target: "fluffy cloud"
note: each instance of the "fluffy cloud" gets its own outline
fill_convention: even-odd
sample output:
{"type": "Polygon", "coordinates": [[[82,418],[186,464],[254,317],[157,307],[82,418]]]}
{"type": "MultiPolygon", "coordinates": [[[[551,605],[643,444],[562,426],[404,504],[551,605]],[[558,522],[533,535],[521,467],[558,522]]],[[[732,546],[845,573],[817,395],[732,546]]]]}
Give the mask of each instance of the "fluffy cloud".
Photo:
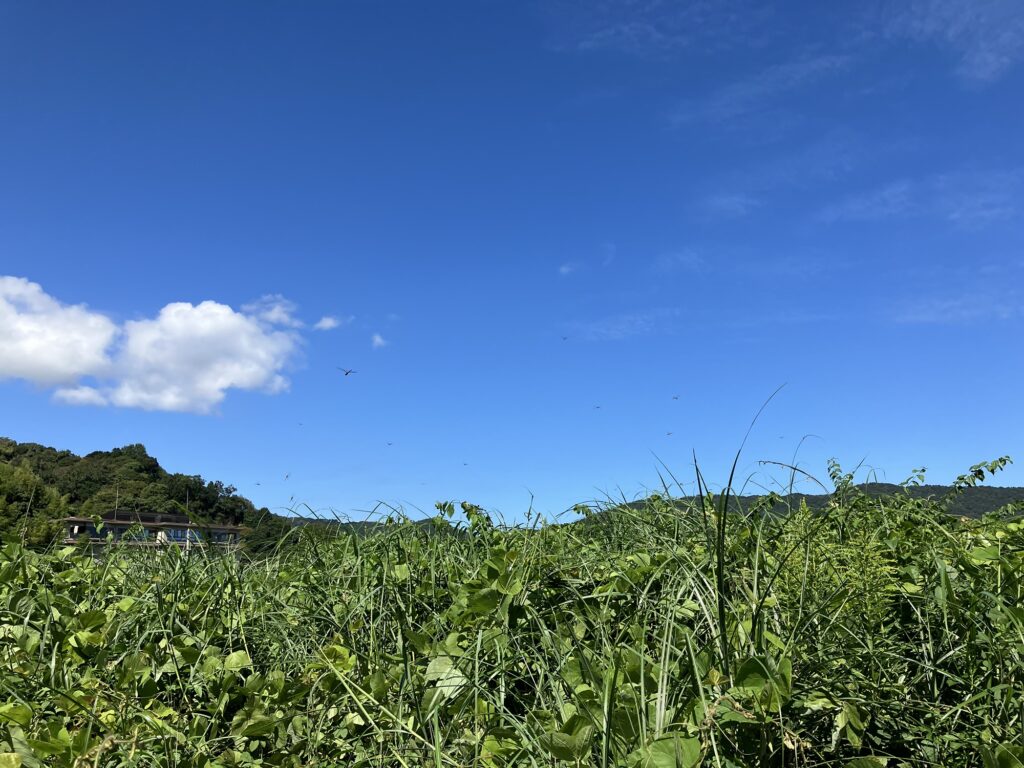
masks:
{"type": "Polygon", "coordinates": [[[230,388],[277,393],[287,389],[288,381],[282,373],[301,342],[294,329],[302,324],[293,317],[294,305],[278,296],[266,297],[240,311],[210,300],[196,305],[182,302],[166,305],[155,318],[129,321],[119,327],[110,318],[81,306],[66,306],[44,292],[41,287],[22,278],[0,278],[0,378],[19,378],[43,385],[61,385],[54,394],[59,401],[75,405],[109,405],[155,410],[208,413],[223,401],[230,388]]]}
{"type": "Polygon", "coordinates": [[[18,277],[0,276],[0,378],[19,378],[45,385],[70,383],[85,375],[103,374],[111,364],[106,352],[118,334],[118,326],[105,316],[90,310],[84,305],[64,305],[45,293],[40,285],[18,277]]]}
{"type": "Polygon", "coordinates": [[[374,349],[382,348],[388,345],[388,342],[378,333],[374,333],[371,338],[371,344],[374,349]]]}
{"type": "Polygon", "coordinates": [[[121,380],[106,394],[113,405],[156,410],[207,412],[222,401],[230,388],[279,392],[287,388],[288,382],[280,373],[295,349],[297,342],[295,335],[268,327],[256,317],[240,313],[225,305],[210,301],[194,306],[188,303],[175,303],[164,307],[155,319],[127,322],[124,329],[125,340],[117,360],[121,380]]]}

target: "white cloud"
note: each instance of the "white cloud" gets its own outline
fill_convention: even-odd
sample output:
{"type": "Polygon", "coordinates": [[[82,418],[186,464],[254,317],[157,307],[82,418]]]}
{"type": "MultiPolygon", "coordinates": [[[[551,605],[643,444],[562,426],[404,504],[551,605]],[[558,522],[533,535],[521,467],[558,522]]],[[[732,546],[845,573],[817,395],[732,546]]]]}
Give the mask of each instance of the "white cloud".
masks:
{"type": "Polygon", "coordinates": [[[371,338],[371,342],[372,348],[377,349],[387,346],[389,342],[388,342],[378,333],[374,333],[371,338]]]}
{"type": "Polygon", "coordinates": [[[75,387],[67,387],[57,389],[54,394],[55,398],[63,402],[73,405],[91,405],[100,406],[109,404],[108,400],[99,390],[94,387],[83,385],[75,387]]]}
{"type": "Polygon", "coordinates": [[[240,312],[211,300],[195,305],[183,302],[166,305],[155,318],[129,321],[120,327],[105,315],[87,309],[82,305],[66,306],[45,293],[39,285],[20,278],[0,277],[0,378],[18,378],[46,386],[60,385],[53,394],[57,400],[74,405],[109,405],[155,410],[208,413],[221,403],[230,389],[256,390],[271,393],[284,391],[289,383],[282,373],[301,342],[295,332],[294,305],[278,296],[268,297],[240,312]]]}
{"type": "Polygon", "coordinates": [[[295,351],[298,341],[293,334],[267,327],[255,317],[237,312],[227,305],[206,301],[199,304],[173,303],[163,308],[155,319],[127,322],[124,327],[124,341],[117,358],[119,381],[105,394],[113,405],[154,410],[209,412],[224,399],[227,390],[233,388],[277,393],[287,388],[288,381],[280,372],[295,351]]]}
{"type": "Polygon", "coordinates": [[[242,311],[248,315],[255,317],[268,324],[292,328],[301,328],[304,324],[294,316],[297,306],[279,294],[268,294],[249,304],[243,305],[242,311]]]}
{"type": "Polygon", "coordinates": [[[316,330],[325,331],[334,329],[344,325],[348,325],[356,318],[352,315],[342,318],[335,316],[323,316],[312,326],[316,330]]]}
{"type": "Polygon", "coordinates": [[[563,276],[567,276],[573,273],[578,269],[578,265],[575,263],[564,263],[558,267],[558,271],[559,275],[563,276]]]}
{"type": "Polygon", "coordinates": [[[995,80],[1024,57],[1024,5],[1018,0],[895,0],[890,5],[884,23],[884,32],[891,37],[900,37],[942,46],[954,52],[959,60],[957,71],[962,78],[979,82],[995,80]]]}
{"type": "Polygon", "coordinates": [[[0,378],[21,378],[43,385],[72,383],[82,376],[102,373],[109,367],[108,348],[119,332],[116,324],[104,315],[88,309],[85,305],[65,305],[45,293],[39,285],[20,277],[0,276],[0,378]]]}

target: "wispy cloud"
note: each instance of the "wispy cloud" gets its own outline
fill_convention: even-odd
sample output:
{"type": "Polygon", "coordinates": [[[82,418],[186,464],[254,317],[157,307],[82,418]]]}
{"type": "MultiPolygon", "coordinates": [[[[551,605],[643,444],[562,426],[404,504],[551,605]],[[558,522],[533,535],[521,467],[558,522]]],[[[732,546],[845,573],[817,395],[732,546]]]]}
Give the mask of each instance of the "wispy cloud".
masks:
{"type": "Polygon", "coordinates": [[[898,308],[895,314],[895,320],[900,323],[942,325],[969,325],[977,322],[1000,321],[1008,321],[1023,317],[1021,309],[1021,297],[1014,295],[999,296],[988,293],[974,293],[953,297],[934,297],[913,300],[898,308]]]}
{"type": "Polygon", "coordinates": [[[913,200],[911,181],[898,180],[869,191],[846,197],[837,203],[827,206],[820,214],[821,219],[828,222],[843,221],[871,221],[902,216],[912,211],[916,206],[913,200]]]}
{"type": "Polygon", "coordinates": [[[572,274],[578,270],[580,265],[576,262],[569,262],[561,264],[558,268],[558,274],[564,277],[572,274]]]}
{"type": "Polygon", "coordinates": [[[1018,0],[891,0],[886,7],[883,22],[884,33],[890,37],[907,38],[944,47],[952,51],[958,59],[957,72],[964,79],[977,82],[988,82],[996,79],[1024,58],[1024,5],[1018,0]]]}
{"type": "Polygon", "coordinates": [[[667,274],[679,272],[696,272],[704,270],[708,265],[706,259],[693,249],[683,249],[683,250],[662,254],[654,260],[653,267],[656,272],[663,274],[667,274]]]}
{"type": "Polygon", "coordinates": [[[693,0],[686,2],[671,0],[553,0],[544,6],[552,46],[557,49],[584,52],[609,51],[648,58],[667,57],[679,51],[696,47],[713,50],[728,49],[740,44],[749,45],[760,37],[767,26],[764,22],[771,11],[762,4],[755,4],[745,0],[693,0]]]}
{"type": "Polygon", "coordinates": [[[761,200],[751,194],[743,192],[724,192],[709,195],[702,202],[702,207],[710,214],[724,218],[740,218],[748,215],[763,204],[761,200]]]}
{"type": "Polygon", "coordinates": [[[242,311],[263,321],[268,323],[297,329],[303,327],[304,323],[293,315],[297,309],[295,304],[279,294],[270,294],[262,297],[258,300],[243,306],[242,311]]]}
{"type": "Polygon", "coordinates": [[[1019,170],[1008,170],[957,172],[935,175],[917,180],[903,179],[889,182],[877,188],[849,196],[824,208],[818,216],[825,222],[849,221],[878,221],[888,219],[919,217],[943,219],[959,227],[971,229],[1018,217],[1021,213],[1021,198],[1024,191],[1024,173],[1019,170]]]}
{"type": "Polygon", "coordinates": [[[864,142],[847,130],[830,132],[821,138],[795,149],[768,156],[763,160],[737,171],[727,173],[712,183],[711,191],[704,192],[695,202],[697,209],[709,215],[721,218],[737,218],[747,215],[758,207],[770,204],[781,192],[825,187],[843,180],[870,158],[877,159],[894,151],[891,146],[873,147],[870,152],[864,142]]]}
{"type": "Polygon", "coordinates": [[[371,337],[371,345],[373,349],[379,349],[385,347],[390,343],[384,339],[382,335],[378,333],[374,333],[371,337]]]}
{"type": "Polygon", "coordinates": [[[673,320],[679,316],[681,310],[674,308],[656,308],[634,312],[619,313],[595,320],[575,324],[572,328],[574,335],[587,341],[612,341],[669,330],[673,320]]]}
{"type": "Polygon", "coordinates": [[[771,105],[780,96],[811,84],[847,67],[852,59],[847,55],[823,54],[812,56],[804,56],[769,67],[756,74],[725,86],[703,99],[686,102],[678,108],[673,116],[673,124],[680,125],[695,122],[713,122],[718,123],[734,119],[771,105]]]}

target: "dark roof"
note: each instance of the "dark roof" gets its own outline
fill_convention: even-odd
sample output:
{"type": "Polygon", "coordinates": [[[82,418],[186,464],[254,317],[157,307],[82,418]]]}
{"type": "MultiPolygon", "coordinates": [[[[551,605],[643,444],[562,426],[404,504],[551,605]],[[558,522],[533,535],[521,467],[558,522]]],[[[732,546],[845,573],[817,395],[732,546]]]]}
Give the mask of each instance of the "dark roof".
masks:
{"type": "MultiPolygon", "coordinates": [[[[115,516],[111,514],[103,515],[99,520],[106,526],[121,526],[142,525],[146,527],[161,528],[184,528],[193,529],[237,532],[243,530],[240,526],[212,523],[197,523],[192,521],[187,517],[179,515],[139,514],[126,514],[122,513],[115,516]]],[[[95,518],[89,517],[71,516],[64,519],[66,523],[96,524],[95,518]]]]}

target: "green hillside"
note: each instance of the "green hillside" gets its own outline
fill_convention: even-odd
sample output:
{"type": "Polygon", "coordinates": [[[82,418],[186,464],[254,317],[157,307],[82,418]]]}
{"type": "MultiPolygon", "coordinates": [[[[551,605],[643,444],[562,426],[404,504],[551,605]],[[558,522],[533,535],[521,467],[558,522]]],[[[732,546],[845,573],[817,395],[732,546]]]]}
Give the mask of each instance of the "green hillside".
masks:
{"type": "Polygon", "coordinates": [[[33,443],[20,443],[0,437],[0,540],[24,536],[30,545],[38,546],[49,542],[60,529],[60,520],[70,514],[89,516],[118,511],[187,515],[196,522],[223,523],[248,527],[245,542],[249,549],[258,550],[271,546],[289,527],[286,521],[238,494],[233,486],[194,475],[166,472],[142,444],[135,444],[82,456],[33,443]]]}
{"type": "MultiPolygon", "coordinates": [[[[259,552],[271,548],[294,526],[312,523],[343,526],[354,533],[366,533],[376,528],[379,523],[287,518],[273,514],[267,508],[259,508],[225,482],[205,480],[202,476],[167,472],[142,444],[134,444],[82,456],[34,443],[22,443],[0,437],[0,541],[24,537],[30,546],[44,546],[60,532],[60,520],[67,515],[100,515],[114,511],[187,515],[196,522],[223,523],[247,527],[243,540],[249,550],[259,552]]],[[[944,506],[950,514],[976,518],[1024,499],[1024,487],[966,487],[944,506]]],[[[915,499],[944,499],[952,490],[949,486],[925,485],[905,487],[871,482],[857,487],[873,499],[903,493],[915,499]]],[[[780,496],[773,511],[798,508],[803,501],[812,510],[822,510],[833,496],[829,494],[780,496]]],[[[741,495],[736,500],[741,508],[749,508],[762,497],[741,495]]],[[[648,505],[645,500],[627,506],[648,505]]]]}

